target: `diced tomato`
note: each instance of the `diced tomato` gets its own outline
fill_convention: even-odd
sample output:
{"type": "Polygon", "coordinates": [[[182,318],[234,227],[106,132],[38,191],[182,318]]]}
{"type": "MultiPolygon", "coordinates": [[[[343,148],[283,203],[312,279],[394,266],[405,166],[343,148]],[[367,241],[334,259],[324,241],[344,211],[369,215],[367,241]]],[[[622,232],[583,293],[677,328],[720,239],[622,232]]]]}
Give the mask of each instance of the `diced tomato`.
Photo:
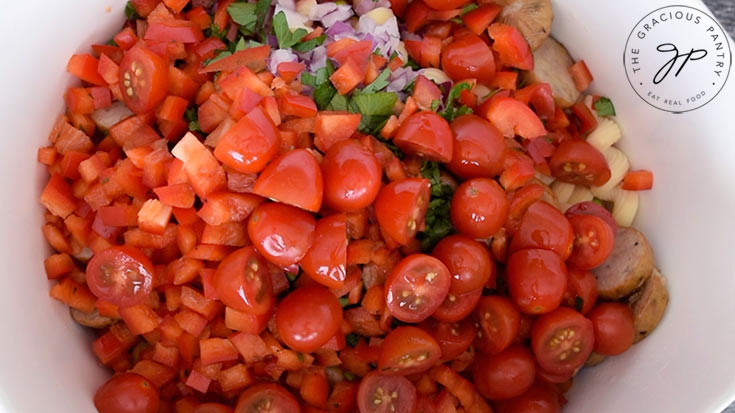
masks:
{"type": "Polygon", "coordinates": [[[485,4],[465,14],[462,19],[466,27],[473,33],[477,35],[481,35],[498,15],[502,11],[502,7],[495,4],[485,4]]]}
{"type": "Polygon", "coordinates": [[[305,67],[304,63],[298,62],[283,62],[278,65],[277,70],[279,74],[284,80],[286,83],[290,83],[292,81],[303,71],[305,67]]]}
{"type": "Polygon", "coordinates": [[[489,36],[494,40],[493,44],[493,48],[498,54],[500,63],[523,70],[532,70],[534,66],[534,61],[528,44],[522,34],[513,26],[500,23],[493,23],[488,29],[489,36]]]}
{"type": "Polygon", "coordinates": [[[364,71],[355,60],[350,57],[348,57],[346,61],[330,76],[330,80],[340,94],[345,95],[352,91],[355,87],[361,83],[364,77],[364,71]]]}
{"type": "Polygon", "coordinates": [[[442,40],[433,36],[425,36],[421,43],[421,53],[419,62],[422,67],[439,67],[442,48],[442,40]]]}
{"type": "Polygon", "coordinates": [[[409,3],[405,11],[405,21],[408,32],[415,32],[429,21],[429,16],[432,11],[423,1],[417,0],[409,3]]]}
{"type": "Polygon", "coordinates": [[[325,153],[331,146],[340,141],[350,138],[354,133],[359,125],[361,118],[361,114],[354,114],[347,112],[338,112],[322,111],[317,114],[314,126],[314,130],[315,136],[314,143],[317,148],[325,153]]]}
{"type": "Polygon", "coordinates": [[[226,57],[209,64],[199,72],[203,73],[218,72],[223,71],[232,72],[237,70],[242,67],[246,67],[255,72],[258,72],[266,68],[266,60],[270,54],[270,46],[261,46],[244,49],[226,57]]]}
{"type": "Polygon", "coordinates": [[[223,392],[227,392],[242,389],[252,384],[254,380],[248,368],[245,364],[239,363],[227,369],[220,370],[218,382],[223,392]]]}
{"type": "Polygon", "coordinates": [[[192,8],[187,12],[185,14],[186,19],[195,23],[203,30],[204,30],[210,27],[212,23],[212,19],[207,11],[201,6],[197,6],[192,8]]]}
{"type": "Polygon", "coordinates": [[[121,308],[119,310],[121,316],[123,320],[132,333],[138,335],[148,333],[157,328],[159,324],[159,317],[149,305],[145,304],[139,304],[134,306],[121,308]]]}
{"type": "Polygon", "coordinates": [[[282,114],[287,115],[296,116],[302,118],[309,118],[315,116],[317,113],[317,108],[313,99],[307,96],[301,95],[286,94],[278,98],[278,105],[282,114]]]}
{"type": "Polygon", "coordinates": [[[54,215],[63,218],[65,218],[75,210],[76,206],[76,201],[69,186],[62,176],[58,174],[53,174],[49,180],[41,195],[41,203],[54,215]]]}
{"type": "Polygon", "coordinates": [[[588,133],[595,129],[598,123],[594,115],[584,102],[577,102],[572,108],[573,113],[577,118],[579,122],[579,132],[583,134],[588,133]]]}
{"type": "Polygon", "coordinates": [[[226,187],[226,177],[223,168],[208,149],[191,133],[187,133],[178,143],[171,152],[174,156],[182,161],[192,186],[197,194],[203,197],[218,190],[226,187]]]}
{"type": "Polygon", "coordinates": [[[95,340],[92,345],[94,352],[102,364],[108,364],[125,353],[136,342],[136,338],[123,324],[119,323],[120,327],[113,330],[112,328],[95,340]]]}
{"type": "Polygon", "coordinates": [[[500,183],[507,192],[518,188],[524,185],[534,177],[535,173],[532,159],[518,150],[507,149],[504,164],[504,169],[499,179],[500,183]]]}
{"type": "Polygon", "coordinates": [[[99,63],[98,59],[88,54],[78,54],[71,57],[67,64],[67,71],[82,80],[89,83],[100,86],[104,86],[107,84],[98,72],[98,67],[99,63]]]}
{"type": "Polygon", "coordinates": [[[227,338],[211,338],[200,341],[200,355],[203,366],[216,363],[234,360],[237,360],[239,355],[238,351],[232,343],[227,338]]]}
{"type": "Polygon", "coordinates": [[[249,334],[256,335],[262,332],[271,316],[270,312],[262,315],[255,315],[234,310],[229,307],[225,307],[225,325],[232,330],[238,331],[249,334]]]}
{"type": "Polygon", "coordinates": [[[587,66],[584,60],[580,60],[571,66],[568,70],[572,77],[576,87],[579,92],[586,90],[594,79],[587,66]]]}
{"type": "Polygon", "coordinates": [[[95,109],[95,102],[88,88],[76,88],[69,88],[64,97],[68,108],[72,113],[79,114],[91,114],[95,109]]]}
{"type": "Polygon", "coordinates": [[[415,81],[414,91],[412,96],[420,110],[430,110],[434,102],[437,101],[441,102],[442,96],[441,90],[439,88],[434,82],[422,75],[418,75],[415,81]]]}
{"type": "Polygon", "coordinates": [[[211,379],[202,374],[195,370],[192,370],[186,381],[186,385],[202,393],[206,393],[212,381],[211,379]]]}
{"type": "Polygon", "coordinates": [[[243,220],[248,217],[253,210],[264,200],[261,197],[253,194],[243,194],[227,192],[220,192],[207,197],[204,206],[199,210],[198,214],[207,224],[214,225],[224,224],[223,223],[243,220]]]}
{"type": "Polygon", "coordinates": [[[119,68],[118,64],[111,59],[105,54],[102,54],[100,57],[98,67],[98,72],[103,79],[109,84],[113,84],[119,82],[119,68]]]}
{"type": "Polygon", "coordinates": [[[268,85],[255,74],[256,73],[246,66],[241,66],[241,67],[223,79],[219,81],[219,86],[229,98],[233,100],[237,98],[240,89],[246,87],[250,89],[254,92],[264,97],[273,95],[273,92],[268,85]]]}

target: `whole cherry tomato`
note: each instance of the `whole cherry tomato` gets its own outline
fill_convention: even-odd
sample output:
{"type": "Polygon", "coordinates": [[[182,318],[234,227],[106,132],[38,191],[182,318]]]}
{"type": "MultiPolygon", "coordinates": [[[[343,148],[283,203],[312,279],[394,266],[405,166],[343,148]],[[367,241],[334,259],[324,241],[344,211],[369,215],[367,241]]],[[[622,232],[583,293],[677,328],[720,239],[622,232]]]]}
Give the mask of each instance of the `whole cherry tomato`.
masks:
{"type": "Polygon", "coordinates": [[[338,332],[342,319],[342,309],[336,296],[324,287],[315,285],[309,285],[296,289],[290,293],[278,304],[275,315],[276,325],[280,336],[284,343],[294,350],[302,352],[311,352],[319,348],[332,338],[338,332]]]}
{"type": "Polygon", "coordinates": [[[159,405],[159,393],[155,386],[142,376],[134,373],[124,373],[112,377],[96,391],[94,398],[94,405],[100,413],[157,413],[159,405]]]}
{"type": "Polygon", "coordinates": [[[432,255],[444,263],[451,274],[450,292],[457,294],[461,294],[480,289],[488,283],[495,284],[495,266],[486,246],[464,235],[458,234],[443,238],[433,249],[432,255]]]}
{"type": "Polygon", "coordinates": [[[589,313],[589,318],[593,325],[595,338],[594,351],[599,354],[610,356],[621,354],[629,349],[633,343],[635,333],[632,309],[628,305],[621,303],[608,302],[599,304],[589,313]]]}
{"type": "Polygon", "coordinates": [[[473,375],[474,383],[480,393],[485,397],[491,400],[504,400],[519,396],[528,390],[533,383],[536,375],[535,360],[526,346],[514,345],[497,354],[491,355],[478,354],[476,360],[473,364],[473,375]]]}

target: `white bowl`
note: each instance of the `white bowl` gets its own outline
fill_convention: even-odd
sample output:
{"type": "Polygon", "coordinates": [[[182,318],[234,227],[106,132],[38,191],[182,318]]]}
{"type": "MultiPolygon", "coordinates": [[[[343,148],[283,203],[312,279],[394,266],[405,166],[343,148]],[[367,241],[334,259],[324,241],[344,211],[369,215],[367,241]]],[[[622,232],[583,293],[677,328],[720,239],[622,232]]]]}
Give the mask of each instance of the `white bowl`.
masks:
{"type": "MultiPolygon", "coordinates": [[[[663,322],[651,336],[625,354],[581,373],[569,395],[568,412],[720,412],[735,396],[735,266],[732,253],[735,242],[735,132],[735,79],[730,81],[713,101],[694,111],[678,114],[661,111],[644,102],[631,88],[621,59],[631,29],[650,11],[672,4],[662,0],[634,2],[555,0],[554,34],[578,58],[584,58],[595,77],[594,90],[613,99],[624,134],[622,145],[635,168],[646,168],[655,171],[655,190],[643,193],[636,226],[645,232],[655,248],[658,264],[669,279],[671,301],[663,322]]],[[[64,70],[70,54],[85,51],[90,43],[107,41],[120,27],[125,0],[71,0],[48,2],[6,2],[0,15],[0,37],[5,39],[0,76],[4,103],[0,123],[5,131],[0,142],[0,175],[3,183],[0,204],[0,257],[3,264],[0,293],[0,316],[3,333],[0,342],[0,411],[37,413],[49,411],[78,412],[94,411],[91,396],[108,374],[97,364],[90,347],[90,334],[73,323],[65,306],[50,299],[42,263],[48,251],[41,234],[42,209],[37,200],[47,173],[35,162],[37,148],[45,143],[51,126],[63,106],[62,93],[73,80],[64,70]]],[[[685,71],[680,82],[701,82],[708,73],[685,71]]],[[[689,27],[675,26],[668,35],[680,40],[689,27]]],[[[706,11],[699,1],[676,1],[706,11]]]]}

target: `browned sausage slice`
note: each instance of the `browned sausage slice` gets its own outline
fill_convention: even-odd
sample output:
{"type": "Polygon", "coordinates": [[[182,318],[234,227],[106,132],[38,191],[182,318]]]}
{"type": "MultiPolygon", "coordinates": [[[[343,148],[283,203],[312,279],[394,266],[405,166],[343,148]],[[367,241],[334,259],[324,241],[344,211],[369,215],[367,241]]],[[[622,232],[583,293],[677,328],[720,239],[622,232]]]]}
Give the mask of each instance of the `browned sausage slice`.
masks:
{"type": "Polygon", "coordinates": [[[605,262],[593,270],[598,282],[598,295],[603,298],[617,300],[629,295],[641,286],[654,270],[654,260],[653,251],[648,241],[642,233],[631,227],[619,227],[616,234],[614,247],[612,253],[605,262]]]}
{"type": "Polygon", "coordinates": [[[109,317],[99,315],[98,311],[96,309],[92,312],[88,313],[83,312],[77,309],[70,308],[70,313],[73,319],[79,324],[84,326],[93,328],[100,329],[108,327],[118,321],[109,317]]]}
{"type": "Polygon", "coordinates": [[[529,83],[548,83],[551,88],[557,104],[562,108],[566,108],[572,106],[579,99],[580,95],[568,70],[575,63],[564,46],[551,37],[550,37],[543,42],[539,49],[533,52],[534,62],[534,68],[532,71],[524,72],[524,80],[529,83]]]}
{"type": "Polygon", "coordinates": [[[651,275],[643,285],[640,290],[630,297],[630,304],[633,310],[635,334],[634,342],[638,342],[644,338],[654,330],[660,322],[663,316],[669,300],[669,293],[666,286],[666,279],[657,268],[651,275]]]}
{"type": "Polygon", "coordinates": [[[598,365],[603,362],[606,358],[606,356],[593,352],[592,352],[585,363],[585,366],[589,367],[593,367],[598,365]]]}

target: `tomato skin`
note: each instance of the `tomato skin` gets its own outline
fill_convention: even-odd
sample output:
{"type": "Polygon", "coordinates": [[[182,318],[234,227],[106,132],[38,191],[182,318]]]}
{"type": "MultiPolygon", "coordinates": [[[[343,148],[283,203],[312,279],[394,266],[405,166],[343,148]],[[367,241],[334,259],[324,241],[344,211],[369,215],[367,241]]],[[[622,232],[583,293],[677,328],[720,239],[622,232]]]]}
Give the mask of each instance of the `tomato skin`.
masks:
{"type": "Polygon", "coordinates": [[[543,315],[537,319],[532,328],[532,350],[540,367],[547,372],[554,374],[561,374],[572,373],[586,361],[594,347],[594,331],[592,322],[576,311],[565,307],[561,307],[553,312],[543,315]],[[574,332],[572,336],[568,334],[574,332]]]}
{"type": "Polygon", "coordinates": [[[513,26],[500,23],[492,23],[488,29],[489,36],[494,40],[493,45],[493,49],[498,53],[500,62],[504,64],[523,70],[533,70],[534,66],[534,61],[528,44],[521,33],[513,26]]]}
{"type": "Polygon", "coordinates": [[[513,138],[516,134],[527,139],[537,139],[545,136],[547,132],[542,122],[536,114],[525,104],[514,98],[498,96],[490,100],[488,105],[484,114],[491,123],[507,138],[513,138]]]}
{"type": "Polygon", "coordinates": [[[345,140],[332,145],[325,155],[321,165],[324,182],[324,201],[327,206],[337,211],[346,212],[358,211],[371,205],[380,191],[382,172],[378,160],[372,152],[355,140],[345,140]]]}
{"type": "Polygon", "coordinates": [[[557,209],[545,201],[537,201],[530,205],[521,219],[519,227],[512,239],[509,252],[512,253],[524,249],[537,248],[550,250],[556,252],[564,261],[570,256],[575,238],[572,226],[565,216],[557,209]]]}
{"type": "Polygon", "coordinates": [[[489,282],[494,283],[495,272],[494,264],[486,247],[482,244],[464,235],[458,234],[443,238],[434,248],[431,255],[443,262],[451,274],[451,280],[450,291],[456,294],[460,294],[480,289],[489,282]]]}
{"type": "Polygon", "coordinates": [[[412,413],[415,411],[417,402],[417,394],[416,389],[412,383],[403,376],[379,374],[377,371],[373,371],[364,377],[360,383],[357,393],[357,400],[358,408],[360,413],[412,413]],[[376,405],[374,401],[379,399],[382,402],[376,405]],[[395,393],[397,398],[390,397],[395,393]]]}
{"type": "Polygon", "coordinates": [[[409,245],[414,238],[418,230],[423,224],[428,206],[431,190],[431,185],[429,179],[409,178],[389,183],[384,186],[379,193],[374,205],[375,214],[383,234],[401,245],[409,245]]]}
{"type": "Polygon", "coordinates": [[[502,135],[490,122],[475,115],[464,115],[457,118],[452,122],[451,127],[454,137],[454,148],[451,162],[445,166],[455,175],[465,179],[485,177],[494,177],[502,173],[506,145],[502,135]]]}
{"type": "Polygon", "coordinates": [[[574,229],[575,235],[574,248],[567,262],[570,267],[582,269],[592,269],[602,264],[609,256],[613,250],[615,238],[615,233],[603,219],[596,216],[583,214],[572,216],[569,221],[574,229]]]}
{"type": "Polygon", "coordinates": [[[394,136],[393,141],[396,146],[408,154],[415,155],[428,160],[445,163],[452,159],[453,145],[452,133],[447,121],[436,113],[429,111],[423,111],[414,114],[402,123],[394,136]]]}
{"type": "Polygon", "coordinates": [[[127,246],[114,246],[94,254],[87,265],[87,283],[91,291],[96,297],[121,307],[126,307],[139,304],[145,300],[153,289],[153,280],[154,268],[152,262],[138,248],[127,246]]]}
{"type": "Polygon", "coordinates": [[[611,173],[606,160],[602,153],[585,141],[580,139],[573,139],[562,142],[556,149],[554,153],[549,160],[549,164],[553,176],[560,181],[579,185],[590,186],[601,186],[610,179],[611,173]]]}
{"type": "Polygon", "coordinates": [[[550,312],[557,308],[563,299],[567,284],[567,271],[564,263],[558,255],[552,251],[540,249],[525,249],[512,254],[508,259],[506,270],[506,275],[511,296],[520,310],[527,314],[542,314],[550,312]]]}
{"type": "Polygon", "coordinates": [[[168,86],[168,65],[162,58],[155,53],[143,47],[134,47],[126,52],[120,64],[119,73],[119,83],[122,90],[122,95],[127,107],[136,114],[141,114],[151,111],[166,97],[168,86]]]}
{"type": "Polygon", "coordinates": [[[454,9],[462,7],[471,1],[469,0],[424,0],[424,3],[431,8],[435,10],[445,11],[454,9]]]}
{"type": "Polygon", "coordinates": [[[451,277],[449,271],[443,263],[434,257],[422,254],[413,254],[402,259],[391,271],[385,283],[385,298],[387,308],[394,317],[404,322],[417,323],[427,319],[442,303],[450,289],[451,277]]]}
{"type": "Polygon", "coordinates": [[[323,178],[319,164],[311,153],[304,149],[294,149],[269,163],[259,175],[253,188],[253,193],[313,212],[318,212],[321,207],[323,196],[323,178]]]}
{"type": "Polygon", "coordinates": [[[265,168],[267,164],[276,154],[280,145],[280,136],[276,127],[270,119],[260,110],[255,110],[240,119],[219,141],[214,151],[215,157],[230,168],[243,173],[254,173],[259,172],[265,168]]]}
{"type": "Polygon", "coordinates": [[[632,309],[627,305],[622,303],[607,302],[598,304],[589,314],[589,318],[593,324],[595,341],[594,347],[594,351],[599,354],[610,356],[618,355],[626,351],[632,346],[635,334],[632,309]]]}
{"type": "Polygon", "coordinates": [[[521,395],[494,405],[496,409],[494,411],[498,413],[561,413],[561,408],[557,394],[551,387],[542,383],[536,383],[527,391],[521,395]]]}
{"type": "Polygon", "coordinates": [[[378,364],[378,370],[383,374],[409,375],[422,372],[427,370],[439,361],[441,354],[440,346],[432,336],[420,328],[411,326],[402,326],[394,329],[386,336],[382,344],[378,364]]]}
{"type": "Polygon", "coordinates": [[[475,327],[469,319],[465,318],[459,322],[453,323],[440,322],[432,319],[425,320],[419,327],[431,334],[439,345],[441,352],[441,361],[448,361],[460,356],[463,352],[467,350],[472,343],[476,335],[475,327]]]}
{"type": "Polygon", "coordinates": [[[292,206],[279,203],[262,203],[253,211],[248,221],[248,234],[258,252],[271,262],[285,269],[299,262],[304,256],[313,243],[316,222],[311,214],[292,206]]]}
{"type": "Polygon", "coordinates": [[[467,34],[457,38],[451,43],[443,49],[441,56],[441,64],[442,68],[450,78],[456,81],[473,78],[482,83],[487,83],[492,79],[495,74],[496,67],[494,58],[492,52],[489,47],[479,36],[472,34],[467,34]]]}
{"type": "Polygon", "coordinates": [[[346,218],[345,214],[336,214],[317,221],[315,228],[314,240],[311,247],[301,261],[301,267],[312,279],[329,288],[342,288],[346,275],[347,247],[346,218]]]}
{"type": "Polygon", "coordinates": [[[443,322],[456,322],[460,321],[469,315],[475,308],[482,295],[482,289],[481,289],[459,295],[449,292],[445,299],[432,315],[433,318],[443,322]]]}
{"type": "Polygon", "coordinates": [[[479,392],[485,397],[491,400],[504,400],[519,396],[528,390],[534,382],[536,371],[534,358],[530,351],[524,346],[514,345],[495,355],[489,355],[479,354],[474,364],[473,373],[474,382],[479,392]]]}
{"type": "Polygon", "coordinates": [[[568,272],[568,277],[567,290],[564,298],[566,306],[577,309],[580,312],[585,315],[594,307],[598,296],[597,289],[597,280],[593,273],[589,271],[570,268],[568,272]],[[581,308],[578,307],[577,300],[581,300],[582,304],[581,308]]]}
{"type": "Polygon", "coordinates": [[[281,386],[275,383],[260,383],[250,387],[240,394],[234,410],[235,413],[249,413],[253,412],[266,413],[283,413],[288,412],[299,413],[301,410],[297,401],[292,394],[281,386]]]}
{"type": "Polygon", "coordinates": [[[315,285],[308,285],[297,289],[288,294],[278,305],[275,315],[278,332],[285,344],[297,351],[306,352],[311,352],[319,348],[332,338],[338,331],[342,318],[342,308],[336,296],[324,287],[315,285]]]}
{"type": "Polygon", "coordinates": [[[573,205],[566,210],[565,215],[568,219],[575,215],[583,215],[583,214],[596,216],[604,220],[610,227],[613,233],[616,233],[617,229],[617,225],[611,213],[606,209],[600,205],[592,201],[585,201],[573,205]]]}
{"type": "Polygon", "coordinates": [[[497,296],[486,296],[481,298],[474,312],[474,317],[479,329],[478,336],[475,340],[476,349],[489,354],[496,354],[507,348],[517,336],[521,325],[521,315],[511,301],[505,297],[497,296]]]}
{"type": "Polygon", "coordinates": [[[226,305],[232,309],[256,315],[267,314],[271,308],[271,301],[273,294],[272,283],[270,274],[265,263],[252,246],[248,246],[231,253],[221,261],[214,275],[213,280],[218,298],[226,305]]]}
{"type": "Polygon", "coordinates": [[[487,178],[474,178],[463,183],[458,187],[452,199],[450,213],[453,225],[462,233],[474,238],[486,238],[492,236],[500,229],[506,218],[508,211],[508,203],[505,193],[495,180],[487,178]]]}
{"type": "Polygon", "coordinates": [[[100,413],[157,413],[159,405],[159,394],[154,385],[140,375],[132,373],[124,373],[112,377],[97,390],[94,397],[94,405],[100,413]]]}

